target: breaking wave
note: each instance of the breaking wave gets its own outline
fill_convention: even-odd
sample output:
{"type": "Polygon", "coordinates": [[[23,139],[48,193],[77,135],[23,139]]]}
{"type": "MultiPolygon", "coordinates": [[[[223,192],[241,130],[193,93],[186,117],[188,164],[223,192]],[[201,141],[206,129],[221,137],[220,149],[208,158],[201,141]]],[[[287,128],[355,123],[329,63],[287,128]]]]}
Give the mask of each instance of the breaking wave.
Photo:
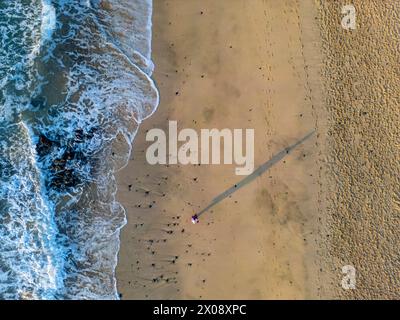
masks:
{"type": "Polygon", "coordinates": [[[158,105],[159,97],[151,77],[153,66],[151,59],[151,24],[152,2],[143,0],[101,1],[76,0],[16,0],[9,3],[0,2],[0,146],[0,293],[1,299],[117,299],[115,272],[119,247],[120,230],[126,222],[124,208],[115,200],[116,188],[114,173],[126,165],[139,124],[153,113],[158,105]]]}

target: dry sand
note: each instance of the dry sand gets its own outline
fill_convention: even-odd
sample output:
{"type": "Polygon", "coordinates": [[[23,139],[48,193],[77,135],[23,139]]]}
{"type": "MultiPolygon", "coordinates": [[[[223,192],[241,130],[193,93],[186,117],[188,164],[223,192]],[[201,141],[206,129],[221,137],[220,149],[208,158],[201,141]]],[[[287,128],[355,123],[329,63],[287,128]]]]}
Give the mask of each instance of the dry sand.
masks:
{"type": "Polygon", "coordinates": [[[388,289],[393,291],[386,297],[398,297],[398,236],[398,147],[398,70],[398,51],[394,52],[394,10],[381,14],[378,9],[389,5],[373,1],[355,2],[367,15],[358,22],[369,28],[350,33],[340,28],[340,3],[335,1],[293,0],[203,0],[154,0],[153,59],[156,67],[154,77],[160,92],[161,102],[158,111],[140,126],[130,163],[119,175],[119,201],[126,207],[128,223],[123,230],[117,271],[118,289],[124,299],[172,299],[176,298],[229,299],[287,299],[349,297],[384,297],[388,289]],[[258,179],[223,201],[204,214],[199,225],[190,224],[191,215],[206,207],[213,198],[243,178],[234,174],[234,165],[148,165],[144,153],[150,143],[145,141],[146,130],[159,127],[167,132],[168,120],[177,120],[179,129],[192,128],[198,131],[203,128],[255,128],[255,164],[259,165],[312,130],[316,130],[315,135],[258,179]],[[340,288],[341,266],[352,263],[361,273],[356,290],[349,293],[340,288]],[[382,23],[384,18],[392,19],[387,31],[382,23]],[[392,32],[384,39],[386,46],[377,44],[387,32],[392,32]]]}
{"type": "Polygon", "coordinates": [[[400,72],[399,68],[400,54],[399,27],[400,1],[364,0],[353,1],[356,9],[357,25],[356,30],[346,31],[341,28],[337,17],[341,7],[349,1],[320,1],[319,6],[321,33],[323,42],[325,90],[324,104],[329,116],[328,123],[326,170],[329,190],[326,191],[328,224],[330,238],[328,250],[324,253],[331,261],[332,273],[338,276],[334,283],[340,284],[341,270],[342,265],[351,265],[355,267],[357,277],[356,290],[344,290],[338,285],[333,285],[335,295],[343,298],[400,299],[400,164],[400,114],[399,110],[400,96],[400,72]]]}

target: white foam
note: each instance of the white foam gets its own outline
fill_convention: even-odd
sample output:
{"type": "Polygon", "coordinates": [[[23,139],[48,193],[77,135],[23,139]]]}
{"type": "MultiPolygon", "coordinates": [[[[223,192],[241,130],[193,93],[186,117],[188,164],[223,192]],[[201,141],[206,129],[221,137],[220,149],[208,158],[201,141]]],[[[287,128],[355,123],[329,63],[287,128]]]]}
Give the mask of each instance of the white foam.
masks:
{"type": "Polygon", "coordinates": [[[0,255],[1,264],[7,272],[0,274],[0,293],[4,294],[1,298],[11,298],[52,299],[62,285],[62,269],[63,258],[56,243],[57,228],[54,224],[53,216],[54,210],[46,198],[38,167],[36,163],[34,146],[31,142],[28,126],[21,122],[8,127],[7,130],[11,138],[1,143],[0,150],[9,150],[3,154],[2,163],[5,167],[13,166],[14,173],[0,181],[0,193],[3,203],[7,203],[5,217],[9,217],[9,221],[3,217],[1,230],[2,248],[0,255]]]}
{"type": "MultiPolygon", "coordinates": [[[[7,297],[94,299],[118,299],[115,275],[115,270],[120,243],[119,238],[120,230],[126,223],[125,211],[116,200],[117,188],[113,170],[126,166],[131,150],[131,144],[140,123],[154,112],[159,102],[158,92],[151,77],[153,66],[151,60],[151,0],[122,0],[112,6],[116,11],[109,21],[100,21],[96,29],[97,12],[90,6],[90,2],[72,0],[58,1],[57,11],[59,22],[68,21],[68,37],[58,37],[56,11],[50,0],[43,0],[32,15],[37,23],[29,43],[37,47],[29,57],[33,67],[32,86],[27,86],[24,95],[6,97],[0,119],[9,113],[9,122],[15,122],[14,115],[23,116],[24,121],[18,124],[25,142],[20,146],[23,155],[14,157],[22,161],[8,161],[19,170],[26,163],[26,170],[19,172],[3,191],[7,193],[10,205],[18,222],[33,221],[38,241],[32,242],[31,229],[21,228],[22,232],[10,238],[9,244],[14,248],[2,255],[14,276],[0,272],[0,287],[5,283],[10,289],[18,288],[18,295],[7,297]],[[73,139],[77,128],[82,128],[86,131],[95,130],[91,137],[75,147],[90,160],[86,163],[73,163],[75,172],[82,182],[86,182],[85,189],[60,192],[46,187],[51,175],[51,161],[62,156],[62,148],[73,139]],[[40,133],[52,140],[58,141],[63,147],[56,147],[46,157],[36,158],[35,147],[40,133]],[[68,58],[75,63],[61,66],[65,85],[52,80],[52,67],[56,59],[68,58]],[[109,156],[110,143],[119,139],[122,134],[125,145],[116,151],[112,161],[118,157],[118,166],[111,166],[109,156]],[[30,109],[32,98],[39,96],[47,97],[50,92],[54,102],[53,106],[46,104],[30,109]],[[123,10],[125,1],[129,7],[126,24],[120,23],[109,33],[109,22],[123,22],[118,17],[123,10]],[[29,191],[31,184],[35,184],[33,201],[24,201],[32,195],[23,195],[17,191],[22,189],[29,191]],[[64,46],[63,50],[52,52],[47,60],[43,58],[50,46],[64,46]],[[118,38],[119,31],[127,30],[124,37],[118,38]],[[20,261],[13,260],[12,254],[21,257],[20,261]],[[81,51],[89,52],[86,56],[80,55],[81,51]],[[31,98],[33,85],[36,94],[31,98]],[[27,220],[28,214],[32,214],[32,219],[27,220]],[[25,209],[25,205],[30,205],[30,210],[25,209]],[[44,253],[38,257],[37,252],[44,253]]],[[[25,82],[19,78],[24,70],[9,78],[19,84],[25,82]]],[[[12,228],[6,220],[5,226],[12,228]]],[[[2,149],[10,150],[8,145],[2,149]]]]}
{"type": "Polygon", "coordinates": [[[56,27],[56,12],[54,6],[52,5],[50,0],[42,0],[42,4],[41,25],[41,44],[45,43],[46,41],[50,41],[52,37],[52,35],[56,27]]]}

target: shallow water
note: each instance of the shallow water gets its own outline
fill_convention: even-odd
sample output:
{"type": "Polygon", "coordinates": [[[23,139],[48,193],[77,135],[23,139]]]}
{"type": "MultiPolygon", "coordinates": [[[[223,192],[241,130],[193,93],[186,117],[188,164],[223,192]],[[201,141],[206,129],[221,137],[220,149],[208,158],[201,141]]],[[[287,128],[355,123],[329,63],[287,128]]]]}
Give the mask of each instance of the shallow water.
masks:
{"type": "Polygon", "coordinates": [[[0,167],[0,299],[118,299],[114,274],[119,246],[119,230],[125,223],[125,210],[115,201],[116,185],[113,173],[125,165],[129,156],[132,142],[141,121],[152,114],[158,105],[158,93],[150,77],[153,69],[151,59],[151,24],[152,2],[143,0],[105,1],[80,1],[76,0],[10,1],[0,0],[0,120],[1,150],[0,167]]]}

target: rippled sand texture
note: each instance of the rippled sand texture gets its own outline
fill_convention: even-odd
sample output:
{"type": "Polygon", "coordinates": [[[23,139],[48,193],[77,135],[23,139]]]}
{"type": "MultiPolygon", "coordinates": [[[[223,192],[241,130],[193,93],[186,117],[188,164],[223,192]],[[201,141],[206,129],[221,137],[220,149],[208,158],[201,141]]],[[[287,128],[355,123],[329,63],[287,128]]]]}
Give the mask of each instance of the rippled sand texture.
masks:
{"type": "Polygon", "coordinates": [[[400,298],[400,269],[399,252],[400,244],[399,193],[400,161],[399,142],[400,133],[399,92],[399,47],[400,1],[362,0],[353,1],[357,11],[357,30],[347,31],[340,27],[341,7],[350,1],[319,1],[320,21],[325,59],[324,63],[325,89],[325,103],[328,113],[328,150],[327,165],[330,182],[330,190],[327,194],[330,234],[326,236],[330,242],[330,253],[333,260],[334,274],[338,275],[336,288],[338,295],[348,298],[400,298]],[[341,269],[343,265],[353,265],[357,271],[357,279],[356,290],[343,290],[340,286],[341,269]]]}

